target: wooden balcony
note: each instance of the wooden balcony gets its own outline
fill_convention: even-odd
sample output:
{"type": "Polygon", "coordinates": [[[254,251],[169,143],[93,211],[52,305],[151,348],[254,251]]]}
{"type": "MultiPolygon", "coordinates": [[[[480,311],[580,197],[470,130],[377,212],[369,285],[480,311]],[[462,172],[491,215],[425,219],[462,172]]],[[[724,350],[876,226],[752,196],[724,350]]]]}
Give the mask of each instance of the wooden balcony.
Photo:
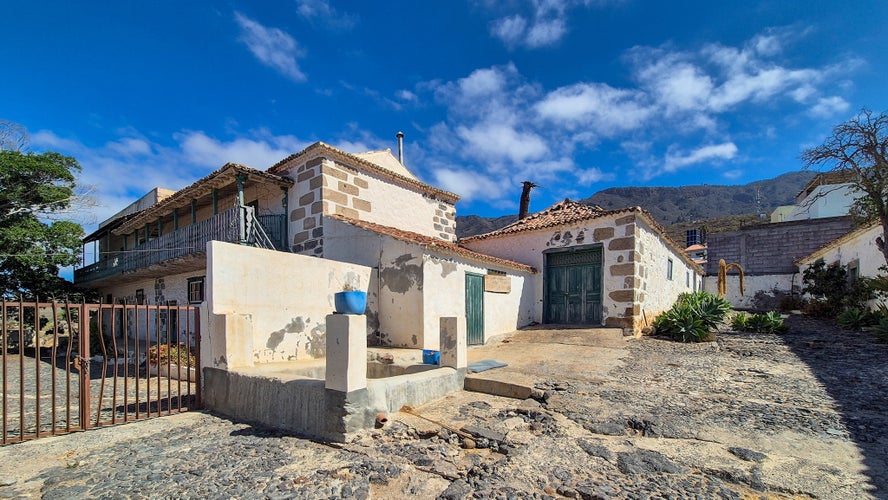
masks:
{"type": "Polygon", "coordinates": [[[103,255],[100,261],[74,270],[74,282],[79,285],[88,285],[99,280],[110,284],[131,279],[155,277],[206,268],[205,254],[207,241],[220,241],[246,244],[285,251],[285,215],[254,216],[252,207],[235,207],[205,220],[178,229],[127,250],[103,255]],[[260,239],[256,237],[256,232],[268,236],[260,239]]]}

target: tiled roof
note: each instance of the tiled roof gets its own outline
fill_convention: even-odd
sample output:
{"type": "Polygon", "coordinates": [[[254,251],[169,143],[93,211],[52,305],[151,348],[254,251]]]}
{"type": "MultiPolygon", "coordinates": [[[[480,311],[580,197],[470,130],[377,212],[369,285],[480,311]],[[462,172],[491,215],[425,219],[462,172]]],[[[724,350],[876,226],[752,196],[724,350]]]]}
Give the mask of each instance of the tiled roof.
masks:
{"type": "Polygon", "coordinates": [[[704,270],[685,253],[684,248],[679,246],[667,233],[665,229],[658,223],[650,213],[637,206],[615,210],[606,210],[598,206],[587,205],[568,199],[566,199],[540,212],[530,215],[496,231],[462,239],[461,242],[467,242],[502,237],[524,232],[533,231],[611,216],[633,213],[643,218],[663,240],[667,246],[671,247],[677,256],[699,273],[704,275],[704,270]]]}
{"type": "Polygon", "coordinates": [[[568,199],[566,199],[542,211],[530,215],[496,231],[466,238],[461,241],[473,241],[498,237],[521,232],[538,230],[572,223],[635,210],[629,209],[610,211],[605,210],[600,207],[587,205],[568,199]]]}
{"type": "Polygon", "coordinates": [[[455,203],[461,198],[454,193],[436,188],[410,177],[394,172],[363,158],[343,151],[322,142],[316,142],[300,152],[290,155],[269,168],[268,172],[275,174],[281,174],[289,164],[301,164],[313,157],[320,156],[325,156],[354,167],[358,167],[370,173],[380,176],[400,185],[418,190],[422,193],[451,204],[455,203]]]}
{"type": "Polygon", "coordinates": [[[179,208],[190,205],[190,200],[195,199],[208,195],[214,189],[234,183],[237,175],[244,175],[249,179],[260,182],[267,182],[284,187],[289,187],[294,183],[291,179],[235,163],[230,162],[212,173],[142,211],[113,231],[114,234],[126,234],[155,220],[160,216],[168,215],[175,208],[179,208]]]}
{"type": "Polygon", "coordinates": [[[390,237],[404,242],[416,244],[428,250],[451,255],[496,266],[532,273],[537,273],[536,269],[531,266],[477,252],[453,243],[417,233],[398,229],[366,221],[358,220],[334,214],[329,217],[362,229],[390,237]]]}

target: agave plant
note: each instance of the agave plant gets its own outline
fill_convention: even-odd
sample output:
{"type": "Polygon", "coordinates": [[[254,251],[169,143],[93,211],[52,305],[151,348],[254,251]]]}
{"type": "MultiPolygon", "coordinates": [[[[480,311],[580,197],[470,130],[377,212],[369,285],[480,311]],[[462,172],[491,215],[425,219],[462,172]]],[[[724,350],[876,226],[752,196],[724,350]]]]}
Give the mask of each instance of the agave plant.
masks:
{"type": "Polygon", "coordinates": [[[868,311],[854,308],[843,311],[836,319],[837,324],[844,329],[853,330],[859,330],[874,323],[874,316],[868,311]]]}

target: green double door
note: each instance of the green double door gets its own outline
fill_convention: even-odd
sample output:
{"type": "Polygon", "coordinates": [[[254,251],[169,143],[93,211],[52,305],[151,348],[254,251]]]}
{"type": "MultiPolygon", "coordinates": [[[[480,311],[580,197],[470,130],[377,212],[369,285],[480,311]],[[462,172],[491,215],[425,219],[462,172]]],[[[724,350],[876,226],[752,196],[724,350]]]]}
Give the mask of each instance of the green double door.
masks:
{"type": "Polygon", "coordinates": [[[545,322],[552,324],[601,325],[602,299],[601,248],[589,250],[552,253],[546,254],[545,287],[545,322]]]}

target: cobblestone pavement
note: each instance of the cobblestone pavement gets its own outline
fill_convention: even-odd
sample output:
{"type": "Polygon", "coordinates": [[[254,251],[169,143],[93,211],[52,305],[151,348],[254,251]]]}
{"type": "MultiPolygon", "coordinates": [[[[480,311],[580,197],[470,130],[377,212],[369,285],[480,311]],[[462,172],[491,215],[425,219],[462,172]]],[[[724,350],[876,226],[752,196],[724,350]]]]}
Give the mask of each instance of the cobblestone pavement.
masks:
{"type": "Polygon", "coordinates": [[[791,317],[791,332],[781,336],[725,333],[715,342],[689,346],[651,337],[627,342],[628,355],[600,381],[567,373],[539,383],[536,400],[519,401],[463,391],[415,411],[426,418],[404,413],[392,415],[387,428],[363,433],[346,445],[327,445],[237,423],[207,413],[193,412],[110,428],[8,446],[0,449],[0,497],[89,498],[486,498],[740,498],[888,498],[888,345],[875,343],[867,333],[846,332],[813,320],[791,317]]]}
{"type": "MultiPolygon", "coordinates": [[[[48,349],[42,349],[38,360],[33,349],[26,349],[24,356],[14,352],[0,355],[0,387],[4,388],[6,397],[0,400],[0,418],[5,417],[5,426],[0,430],[10,442],[18,439],[23,428],[26,436],[36,433],[39,424],[40,432],[63,431],[80,426],[80,372],[67,361],[71,355],[63,350],[53,359],[48,349]]],[[[90,408],[88,413],[93,426],[98,416],[103,424],[154,414],[175,411],[192,403],[196,392],[196,385],[184,380],[174,380],[156,375],[156,369],[149,376],[144,366],[138,369],[133,364],[106,362],[97,359],[89,363],[90,408]]]]}

